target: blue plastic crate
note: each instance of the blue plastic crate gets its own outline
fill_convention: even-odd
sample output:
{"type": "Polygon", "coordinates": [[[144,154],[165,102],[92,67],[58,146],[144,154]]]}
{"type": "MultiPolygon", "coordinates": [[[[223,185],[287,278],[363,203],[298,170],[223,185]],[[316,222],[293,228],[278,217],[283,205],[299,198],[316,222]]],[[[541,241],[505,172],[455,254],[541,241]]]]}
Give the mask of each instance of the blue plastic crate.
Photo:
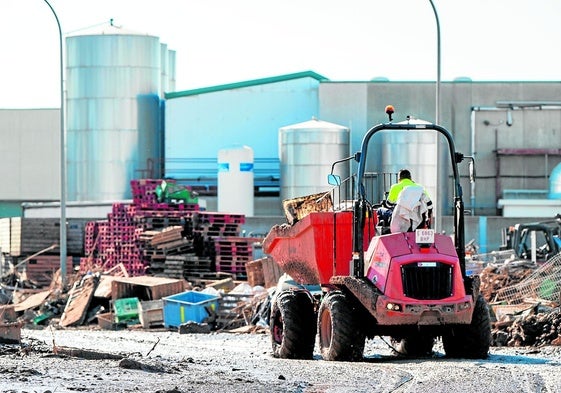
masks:
{"type": "Polygon", "coordinates": [[[209,316],[209,312],[204,308],[209,308],[215,312],[218,307],[218,296],[208,294],[195,291],[187,291],[185,292],[163,298],[163,318],[165,327],[178,327],[182,324],[189,321],[200,323],[209,316]]]}

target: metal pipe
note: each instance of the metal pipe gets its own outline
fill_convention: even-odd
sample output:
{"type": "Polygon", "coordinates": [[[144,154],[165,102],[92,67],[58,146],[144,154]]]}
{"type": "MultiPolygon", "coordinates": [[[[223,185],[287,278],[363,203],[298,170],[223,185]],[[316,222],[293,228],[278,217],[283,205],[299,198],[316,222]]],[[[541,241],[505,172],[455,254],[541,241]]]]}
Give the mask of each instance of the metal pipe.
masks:
{"type": "MultiPolygon", "coordinates": [[[[470,134],[471,152],[471,156],[475,159],[476,155],[475,146],[475,109],[473,108],[471,109],[470,124],[470,134]]],[[[473,217],[475,214],[475,206],[476,200],[475,195],[476,191],[475,184],[474,180],[471,184],[470,194],[471,214],[473,217]]]]}
{"type": "Polygon", "coordinates": [[[536,235],[536,231],[531,231],[530,235],[531,251],[531,259],[532,263],[536,264],[537,260],[537,249],[536,251],[537,246],[536,235]]]}
{"type": "MultiPolygon", "coordinates": [[[[477,153],[476,150],[476,137],[475,116],[475,112],[483,111],[496,112],[504,112],[504,109],[496,107],[471,106],[470,129],[470,137],[471,151],[471,155],[475,158],[477,153]]],[[[470,200],[472,215],[475,215],[476,199],[476,187],[474,181],[470,186],[470,200]]]]}
{"type": "Polygon", "coordinates": [[[60,268],[61,284],[63,291],[66,285],[66,278],[67,274],[66,269],[67,250],[66,233],[66,143],[65,126],[64,85],[63,38],[62,30],[59,19],[54,9],[51,5],[48,0],[44,0],[50,9],[56,20],[59,34],[60,66],[60,188],[60,262],[60,268]]]}
{"type": "Polygon", "coordinates": [[[561,107],[561,101],[496,101],[497,107],[502,108],[508,108],[512,109],[517,108],[536,107],[540,108],[544,106],[553,107],[561,107]]]}

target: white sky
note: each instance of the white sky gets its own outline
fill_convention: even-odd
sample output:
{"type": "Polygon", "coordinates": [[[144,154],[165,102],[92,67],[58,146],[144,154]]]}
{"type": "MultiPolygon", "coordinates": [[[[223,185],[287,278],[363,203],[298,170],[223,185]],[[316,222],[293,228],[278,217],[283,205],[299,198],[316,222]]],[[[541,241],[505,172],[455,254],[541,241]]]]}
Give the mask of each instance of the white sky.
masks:
{"type": "MultiPolygon", "coordinates": [[[[436,80],[437,60],[436,22],[429,0],[131,0],[49,0],[59,18],[64,34],[113,20],[128,29],[156,36],[177,53],[176,87],[178,91],[312,70],[332,80],[368,80],[381,75],[392,80],[436,80]]],[[[561,81],[561,0],[433,0],[439,14],[441,37],[441,76],[443,81],[465,76],[475,81],[561,81]]],[[[54,17],[44,0],[0,0],[0,38],[2,54],[0,72],[0,108],[60,107],[59,35],[54,17]]]]}

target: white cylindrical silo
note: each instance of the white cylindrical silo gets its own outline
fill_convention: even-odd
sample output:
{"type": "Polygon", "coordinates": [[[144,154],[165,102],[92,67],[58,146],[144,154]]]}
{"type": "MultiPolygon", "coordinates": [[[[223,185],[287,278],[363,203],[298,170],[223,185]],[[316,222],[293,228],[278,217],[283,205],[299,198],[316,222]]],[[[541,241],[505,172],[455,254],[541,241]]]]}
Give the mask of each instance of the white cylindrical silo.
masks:
{"type": "Polygon", "coordinates": [[[160,116],[161,47],[158,37],[132,32],[112,25],[93,32],[81,33],[67,38],[67,130],[68,200],[73,201],[92,201],[125,199],[130,198],[130,179],[162,175],[156,173],[148,174],[149,162],[160,162],[163,143],[160,116]]]}
{"type": "MultiPolygon", "coordinates": [[[[435,132],[427,131],[397,131],[393,130],[384,133],[382,137],[382,171],[389,173],[396,173],[401,169],[409,169],[411,173],[413,180],[424,186],[435,203],[437,195],[437,169],[438,161],[436,158],[438,154],[437,145],[437,136],[435,132]]],[[[369,151],[372,155],[376,150],[372,148],[369,151]]]]}
{"type": "Polygon", "coordinates": [[[551,172],[549,184],[550,182],[549,196],[548,194],[549,199],[561,199],[561,163],[558,163],[551,172]]]}
{"type": "MultiPolygon", "coordinates": [[[[327,178],[330,172],[333,162],[348,156],[349,148],[350,130],[346,127],[328,122],[314,119],[305,122],[279,128],[280,185],[281,183],[280,195],[282,200],[309,195],[326,191],[332,188],[328,183],[327,178]]],[[[337,165],[335,173],[340,175],[343,180],[348,177],[348,164],[337,165]]]]}
{"type": "Polygon", "coordinates": [[[246,216],[254,216],[254,154],[252,149],[247,146],[233,146],[219,150],[218,155],[218,187],[217,192],[218,196],[217,205],[219,212],[237,214],[243,214],[246,216]]]}

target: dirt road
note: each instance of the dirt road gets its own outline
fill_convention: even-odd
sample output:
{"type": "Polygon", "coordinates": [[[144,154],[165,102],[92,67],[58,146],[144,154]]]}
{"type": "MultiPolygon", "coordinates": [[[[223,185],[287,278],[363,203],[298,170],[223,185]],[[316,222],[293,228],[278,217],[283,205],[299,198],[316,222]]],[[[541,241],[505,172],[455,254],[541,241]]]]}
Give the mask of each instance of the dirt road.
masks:
{"type": "Polygon", "coordinates": [[[300,392],[304,393],[371,392],[561,392],[561,348],[553,347],[515,349],[511,348],[493,348],[488,360],[454,360],[445,358],[438,342],[433,358],[405,359],[395,355],[381,338],[367,341],[364,361],[354,363],[322,361],[317,351],[312,361],[281,360],[272,357],[269,336],[265,334],[241,334],[223,333],[201,334],[181,334],[169,331],[124,330],[118,331],[84,330],[47,330],[22,330],[23,345],[0,345],[0,392],[186,392],[220,393],[239,392],[300,392]],[[62,349],[57,354],[53,353],[53,343],[62,349]],[[69,351],[71,347],[84,351],[69,351]]]}

